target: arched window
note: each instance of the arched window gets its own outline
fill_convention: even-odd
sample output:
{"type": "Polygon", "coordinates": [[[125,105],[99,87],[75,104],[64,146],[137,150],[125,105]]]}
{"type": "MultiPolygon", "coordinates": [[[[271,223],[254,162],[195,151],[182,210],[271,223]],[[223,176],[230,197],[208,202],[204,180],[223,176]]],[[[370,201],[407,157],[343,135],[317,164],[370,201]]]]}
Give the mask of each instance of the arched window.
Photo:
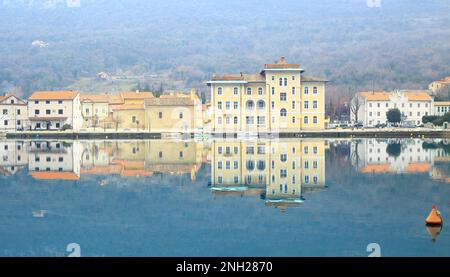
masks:
{"type": "Polygon", "coordinates": [[[308,124],[308,116],[305,116],[304,119],[304,124],[308,124]]]}
{"type": "Polygon", "coordinates": [[[317,94],[318,92],[318,88],[317,87],[313,87],[313,94],[317,94]]]}
{"type": "Polygon", "coordinates": [[[287,110],[283,108],[283,109],[280,110],[280,116],[282,117],[286,117],[287,115],[287,110]]]}
{"type": "Polygon", "coordinates": [[[251,171],[254,170],[255,166],[254,161],[252,161],[250,160],[246,162],[246,166],[247,170],[251,171]]]}
{"type": "Polygon", "coordinates": [[[313,119],[313,123],[316,124],[318,123],[318,119],[317,116],[314,116],[313,119]]]}
{"type": "Polygon", "coordinates": [[[281,154],[280,157],[280,161],[282,162],[286,162],[287,160],[287,154],[281,154]]]}
{"type": "Polygon", "coordinates": [[[251,95],[252,93],[252,88],[248,87],[247,90],[247,95],[251,95]]]}
{"type": "Polygon", "coordinates": [[[308,95],[309,91],[309,89],[310,88],[306,87],[304,89],[304,94],[307,95],[308,95]]]}
{"type": "Polygon", "coordinates": [[[258,110],[259,109],[264,109],[265,107],[265,102],[263,100],[259,100],[257,103],[258,110]]]}
{"type": "Polygon", "coordinates": [[[234,95],[238,95],[238,88],[236,87],[234,87],[234,95]]]}
{"type": "Polygon", "coordinates": [[[222,87],[218,87],[217,91],[218,95],[222,95],[222,87]]]}
{"type": "Polygon", "coordinates": [[[261,171],[265,170],[266,164],[265,166],[265,161],[260,160],[260,161],[257,162],[257,169],[261,171]]]}
{"type": "Polygon", "coordinates": [[[247,110],[253,110],[254,108],[254,102],[251,100],[250,100],[246,102],[246,106],[247,110]]]}
{"type": "Polygon", "coordinates": [[[263,91],[262,87],[259,87],[258,89],[258,93],[259,95],[263,95],[263,91]]]}

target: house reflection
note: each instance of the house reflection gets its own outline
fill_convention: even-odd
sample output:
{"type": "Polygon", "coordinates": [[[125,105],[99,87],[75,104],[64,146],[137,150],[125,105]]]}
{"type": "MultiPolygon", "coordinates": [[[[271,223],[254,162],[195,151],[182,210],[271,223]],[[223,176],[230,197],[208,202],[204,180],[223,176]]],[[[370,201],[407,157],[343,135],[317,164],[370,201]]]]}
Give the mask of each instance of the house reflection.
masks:
{"type": "Polygon", "coordinates": [[[416,139],[401,140],[395,139],[366,139],[352,142],[351,147],[351,160],[352,164],[359,172],[364,173],[378,174],[389,173],[397,174],[401,173],[405,174],[412,173],[427,173],[431,169],[433,162],[433,153],[429,149],[423,148],[423,141],[416,139]]]}
{"type": "Polygon", "coordinates": [[[28,171],[33,178],[43,180],[80,180],[80,164],[81,146],[79,142],[44,141],[28,141],[28,171]]]}
{"type": "Polygon", "coordinates": [[[20,141],[2,141],[0,144],[0,153],[1,157],[0,162],[0,174],[4,176],[10,176],[15,174],[28,165],[28,160],[27,143],[20,141]]]}
{"type": "Polygon", "coordinates": [[[323,140],[286,140],[262,140],[248,141],[216,140],[212,142],[211,169],[211,189],[214,194],[221,195],[233,194],[242,195],[252,195],[259,194],[267,205],[283,208],[287,206],[298,205],[303,201],[303,191],[322,189],[325,185],[325,150],[328,144],[323,140]]]}
{"type": "Polygon", "coordinates": [[[148,140],[140,140],[138,141],[115,141],[85,142],[83,146],[83,154],[81,160],[82,174],[88,174],[107,175],[116,174],[125,177],[144,177],[151,176],[156,173],[160,173],[177,175],[190,174],[192,180],[195,180],[197,173],[203,162],[203,144],[190,141],[148,140]]]}

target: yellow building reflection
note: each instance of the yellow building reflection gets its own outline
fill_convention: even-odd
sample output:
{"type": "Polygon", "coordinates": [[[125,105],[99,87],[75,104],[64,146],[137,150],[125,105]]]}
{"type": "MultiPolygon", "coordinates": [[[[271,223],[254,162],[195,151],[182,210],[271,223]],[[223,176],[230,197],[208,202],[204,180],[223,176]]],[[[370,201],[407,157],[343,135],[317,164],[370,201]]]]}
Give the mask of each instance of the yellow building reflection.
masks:
{"type": "Polygon", "coordinates": [[[214,194],[232,194],[249,195],[260,194],[265,201],[266,205],[273,205],[281,208],[286,206],[297,205],[303,202],[302,191],[318,189],[325,187],[325,150],[327,146],[326,141],[318,139],[288,140],[251,140],[247,141],[225,140],[216,140],[212,142],[211,151],[211,189],[214,194]]]}

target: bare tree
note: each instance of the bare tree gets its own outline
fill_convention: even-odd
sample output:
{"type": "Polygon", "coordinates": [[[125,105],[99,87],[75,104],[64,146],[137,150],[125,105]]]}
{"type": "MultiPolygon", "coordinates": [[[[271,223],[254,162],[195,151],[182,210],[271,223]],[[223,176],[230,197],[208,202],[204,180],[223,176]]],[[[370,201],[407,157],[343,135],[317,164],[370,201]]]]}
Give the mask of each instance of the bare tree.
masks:
{"type": "Polygon", "coordinates": [[[358,117],[359,111],[361,107],[363,104],[363,102],[361,98],[357,93],[352,100],[351,102],[350,109],[351,114],[353,114],[355,119],[355,123],[358,123],[358,117]]]}

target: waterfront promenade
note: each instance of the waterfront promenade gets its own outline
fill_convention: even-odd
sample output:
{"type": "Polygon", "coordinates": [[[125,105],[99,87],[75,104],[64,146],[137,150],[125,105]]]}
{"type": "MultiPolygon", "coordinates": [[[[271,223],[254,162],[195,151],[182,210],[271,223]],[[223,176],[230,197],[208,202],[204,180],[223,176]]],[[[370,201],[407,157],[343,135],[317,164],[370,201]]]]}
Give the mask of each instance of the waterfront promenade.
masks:
{"type": "Polygon", "coordinates": [[[119,131],[107,129],[105,130],[101,129],[75,132],[69,130],[63,131],[26,131],[2,133],[2,137],[10,139],[157,139],[166,137],[171,138],[212,138],[216,137],[245,138],[269,137],[304,138],[393,138],[397,137],[406,138],[450,138],[450,129],[412,128],[387,128],[381,129],[369,128],[367,129],[335,129],[315,130],[295,132],[261,133],[249,132],[251,133],[241,132],[234,133],[232,132],[226,133],[203,131],[202,130],[191,132],[166,132],[162,133],[141,131],[119,130],[119,131]]]}

